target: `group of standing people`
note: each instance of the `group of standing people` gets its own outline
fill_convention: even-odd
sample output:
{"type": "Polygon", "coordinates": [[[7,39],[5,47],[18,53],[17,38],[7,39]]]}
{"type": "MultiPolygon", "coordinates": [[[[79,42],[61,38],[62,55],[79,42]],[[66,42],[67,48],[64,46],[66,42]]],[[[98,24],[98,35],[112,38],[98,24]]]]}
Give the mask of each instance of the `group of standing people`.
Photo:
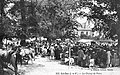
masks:
{"type": "MultiPolygon", "coordinates": [[[[70,56],[71,59],[72,57],[72,61],[74,58],[74,64],[78,65],[82,67],[108,67],[117,66],[119,63],[117,50],[115,49],[118,48],[113,45],[112,46],[99,44],[99,46],[97,43],[93,42],[90,42],[92,43],[88,45],[84,43],[77,43],[71,42],[61,41],[53,42],[49,43],[48,41],[41,42],[37,41],[38,42],[33,42],[27,43],[26,47],[32,47],[34,50],[36,56],[40,54],[42,57],[49,56],[51,60],[60,60],[66,62],[66,58],[69,63],[70,60],[68,60],[70,56]]],[[[19,49],[18,46],[14,46],[14,44],[12,47],[14,50],[19,49]]],[[[20,59],[19,57],[18,59],[20,59]]]]}
{"type": "Polygon", "coordinates": [[[99,45],[95,43],[90,44],[92,45],[86,45],[82,44],[78,46],[75,46],[78,50],[77,54],[78,52],[78,62],[77,60],[78,64],[79,65],[85,67],[112,67],[113,66],[114,67],[118,65],[119,64],[118,59],[119,61],[118,57],[117,50],[116,51],[114,46],[114,48],[109,46],[110,45],[99,45]]]}
{"type": "MultiPolygon", "coordinates": [[[[82,67],[103,67],[101,68],[106,67],[110,67],[114,66],[112,67],[118,66],[119,62],[117,50],[115,49],[118,48],[113,45],[112,46],[99,44],[99,46],[97,43],[93,42],[92,41],[90,45],[88,45],[84,43],[69,43],[71,44],[61,41],[63,42],[56,43],[52,43],[46,46],[48,47],[45,47],[46,49],[46,55],[47,53],[50,57],[50,59],[53,59],[65,61],[66,58],[70,59],[69,58],[69,51],[70,53],[70,58],[73,58],[74,59],[74,63],[77,65],[81,66],[82,67]]],[[[42,52],[44,52],[43,50],[42,52]]]]}

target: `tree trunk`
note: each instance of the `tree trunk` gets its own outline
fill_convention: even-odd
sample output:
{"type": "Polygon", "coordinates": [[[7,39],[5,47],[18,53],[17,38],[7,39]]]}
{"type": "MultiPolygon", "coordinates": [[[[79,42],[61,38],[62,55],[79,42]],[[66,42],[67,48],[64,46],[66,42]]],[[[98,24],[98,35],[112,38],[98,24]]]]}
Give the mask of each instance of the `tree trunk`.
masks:
{"type": "Polygon", "coordinates": [[[120,65],[120,15],[119,17],[119,22],[118,20],[116,27],[115,25],[116,32],[118,36],[118,45],[117,46],[118,48],[117,53],[118,51],[119,63],[119,67],[120,65]]]}
{"type": "Polygon", "coordinates": [[[4,8],[5,4],[4,6],[5,0],[1,0],[0,3],[0,48],[2,48],[2,40],[5,34],[4,33],[3,19],[4,13],[4,8]]]}
{"type": "Polygon", "coordinates": [[[25,1],[24,0],[20,0],[21,13],[22,21],[25,21],[25,1]]]}
{"type": "Polygon", "coordinates": [[[118,35],[118,51],[119,63],[119,67],[120,65],[120,32],[118,35]]]}
{"type": "MultiPolygon", "coordinates": [[[[119,60],[119,67],[120,65],[120,7],[117,7],[117,10],[116,10],[118,14],[117,13],[118,19],[117,27],[116,25],[115,28],[117,32],[116,32],[118,36],[118,48],[119,60]]],[[[118,4],[120,5],[119,2],[118,4]]],[[[117,4],[116,3],[116,5],[117,5],[117,4]]]]}

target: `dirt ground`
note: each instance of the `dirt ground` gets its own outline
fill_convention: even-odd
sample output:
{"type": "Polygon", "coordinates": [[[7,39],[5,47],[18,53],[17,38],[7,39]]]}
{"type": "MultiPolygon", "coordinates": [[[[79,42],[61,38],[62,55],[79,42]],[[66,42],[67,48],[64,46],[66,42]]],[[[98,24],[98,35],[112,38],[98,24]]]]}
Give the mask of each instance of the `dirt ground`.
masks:
{"type": "Polygon", "coordinates": [[[71,66],[59,64],[61,63],[61,61],[55,60],[51,60],[47,57],[44,58],[40,56],[37,56],[35,62],[34,60],[32,64],[31,60],[28,65],[21,65],[23,66],[18,65],[19,69],[19,71],[20,75],[119,75],[120,73],[120,68],[117,67],[104,69],[96,68],[92,69],[88,68],[84,68],[77,66],[71,66]]]}

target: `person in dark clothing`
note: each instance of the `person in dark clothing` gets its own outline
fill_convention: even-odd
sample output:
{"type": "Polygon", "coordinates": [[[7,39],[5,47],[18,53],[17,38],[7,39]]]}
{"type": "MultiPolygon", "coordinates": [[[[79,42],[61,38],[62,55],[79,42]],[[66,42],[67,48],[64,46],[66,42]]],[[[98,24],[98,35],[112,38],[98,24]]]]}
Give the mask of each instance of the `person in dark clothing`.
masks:
{"type": "Polygon", "coordinates": [[[76,45],[72,47],[73,51],[73,54],[76,55],[77,55],[78,50],[78,46],[76,45]]]}
{"type": "Polygon", "coordinates": [[[78,53],[78,64],[79,66],[83,66],[83,60],[84,54],[83,50],[79,50],[78,53]]]}
{"type": "Polygon", "coordinates": [[[20,61],[21,66],[22,64],[22,55],[20,55],[21,50],[19,49],[21,48],[18,48],[16,54],[16,59],[18,64],[20,61]]]}
{"type": "Polygon", "coordinates": [[[55,58],[56,60],[60,60],[60,55],[61,51],[59,46],[56,46],[55,49],[55,58]]]}

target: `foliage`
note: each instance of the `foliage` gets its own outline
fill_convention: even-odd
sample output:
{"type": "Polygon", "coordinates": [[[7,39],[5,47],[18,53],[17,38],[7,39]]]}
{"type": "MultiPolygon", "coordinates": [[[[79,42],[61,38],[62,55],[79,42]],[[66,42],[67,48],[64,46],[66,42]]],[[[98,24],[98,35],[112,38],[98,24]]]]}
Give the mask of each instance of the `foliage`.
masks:
{"type": "Polygon", "coordinates": [[[73,29],[75,29],[74,25],[76,24],[72,21],[72,20],[70,16],[67,8],[69,7],[67,7],[65,8],[66,5],[62,5],[62,1],[60,2],[56,0],[48,0],[48,4],[42,5],[43,4],[39,4],[39,6],[37,8],[38,22],[40,26],[43,33],[43,36],[50,38],[55,38],[53,39],[58,38],[62,38],[60,37],[68,38],[72,37],[71,34],[72,36],[73,29]]]}
{"type": "Polygon", "coordinates": [[[62,38],[75,38],[74,30],[76,30],[77,25],[72,19],[70,15],[69,10],[71,8],[72,4],[75,1],[69,0],[71,1],[63,0],[39,0],[42,2],[37,2],[40,4],[36,4],[36,2],[32,0],[30,1],[32,2],[23,0],[18,1],[14,0],[4,0],[6,1],[0,4],[4,4],[3,8],[1,8],[1,12],[5,15],[2,15],[2,23],[1,21],[3,27],[0,27],[6,32],[2,32],[6,35],[9,36],[15,36],[21,38],[21,39],[34,36],[43,36],[51,39],[62,38]],[[11,3],[15,4],[11,7],[9,7],[10,2],[11,3]],[[5,11],[2,9],[7,9],[5,8],[10,8],[6,11],[5,11]],[[45,1],[45,4],[41,4],[44,3],[45,1]]]}
{"type": "Polygon", "coordinates": [[[83,16],[87,17],[87,20],[93,20],[95,23],[95,27],[94,25],[93,31],[99,31],[99,33],[104,33],[104,35],[106,38],[110,38],[115,39],[114,35],[115,36],[117,34],[116,27],[118,27],[117,23],[118,21],[118,12],[113,7],[110,2],[106,0],[102,1],[100,0],[98,1],[94,0],[94,2],[92,1],[85,1],[83,0],[83,2],[80,2],[82,3],[77,5],[76,3],[77,8],[75,6],[73,10],[76,10],[77,12],[79,11],[81,12],[77,13],[79,16],[83,16]],[[90,12],[88,13],[83,12],[77,9],[82,9],[83,8],[89,8],[90,12]]]}
{"type": "Polygon", "coordinates": [[[24,38],[32,36],[29,34],[33,32],[37,25],[37,23],[35,17],[32,16],[36,15],[34,13],[36,12],[32,9],[35,9],[35,3],[25,1],[24,3],[26,4],[23,6],[21,2],[22,1],[24,0],[16,1],[14,1],[8,0],[4,2],[5,4],[4,3],[4,8],[1,9],[6,9],[2,12],[5,14],[1,16],[2,18],[2,25],[3,25],[2,29],[5,29],[2,31],[6,31],[2,33],[8,36],[15,36],[20,38],[24,38]],[[11,6],[10,8],[10,4],[13,4],[12,8],[11,6]],[[22,7],[24,7],[24,9],[20,7],[24,6],[22,7]],[[24,14],[23,12],[24,10],[24,14]],[[31,30],[33,31],[30,31],[31,30]]]}

